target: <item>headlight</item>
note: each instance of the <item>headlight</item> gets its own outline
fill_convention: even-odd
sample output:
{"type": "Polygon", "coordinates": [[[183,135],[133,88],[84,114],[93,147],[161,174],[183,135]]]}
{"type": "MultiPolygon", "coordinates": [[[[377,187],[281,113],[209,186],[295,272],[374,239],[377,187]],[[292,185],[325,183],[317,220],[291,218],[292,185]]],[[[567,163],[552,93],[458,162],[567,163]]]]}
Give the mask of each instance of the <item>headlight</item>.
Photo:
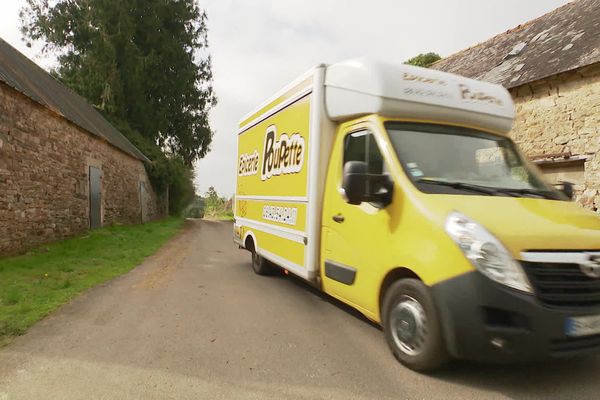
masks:
{"type": "Polygon", "coordinates": [[[506,249],[495,237],[479,224],[462,214],[457,212],[453,212],[447,217],[445,227],[447,233],[457,244],[468,260],[480,271],[486,276],[495,281],[512,288],[527,292],[532,292],[531,286],[521,267],[517,263],[506,249]]]}

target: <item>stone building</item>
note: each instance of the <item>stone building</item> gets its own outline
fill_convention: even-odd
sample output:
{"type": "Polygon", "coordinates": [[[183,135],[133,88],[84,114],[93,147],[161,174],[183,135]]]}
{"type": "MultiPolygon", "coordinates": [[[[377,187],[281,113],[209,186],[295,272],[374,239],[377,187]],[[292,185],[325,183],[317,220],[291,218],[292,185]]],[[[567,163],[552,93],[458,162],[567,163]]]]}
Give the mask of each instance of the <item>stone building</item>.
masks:
{"type": "Polygon", "coordinates": [[[550,182],[570,181],[575,184],[576,200],[586,207],[598,211],[600,205],[600,0],[576,0],[549,13],[435,63],[432,68],[503,85],[512,93],[516,106],[516,119],[512,134],[513,138],[530,158],[537,164],[550,182]]]}
{"type": "Polygon", "coordinates": [[[0,38],[0,254],[18,253],[40,244],[82,233],[88,229],[114,223],[130,224],[143,222],[160,216],[158,200],[151,187],[144,166],[148,159],[90,105],[82,98],[54,79],[42,69],[0,38]]]}

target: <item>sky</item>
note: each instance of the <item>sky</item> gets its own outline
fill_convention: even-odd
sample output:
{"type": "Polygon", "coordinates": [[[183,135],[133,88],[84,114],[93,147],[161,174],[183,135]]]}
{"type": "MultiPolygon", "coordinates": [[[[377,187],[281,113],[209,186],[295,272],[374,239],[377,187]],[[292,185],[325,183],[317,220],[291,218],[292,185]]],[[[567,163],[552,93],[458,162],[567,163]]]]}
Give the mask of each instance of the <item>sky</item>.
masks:
{"type": "MultiPolygon", "coordinates": [[[[195,184],[198,194],[204,194],[210,186],[214,186],[220,195],[230,197],[235,191],[237,130],[239,119],[305,71],[318,64],[335,62],[358,57],[369,57],[397,62],[402,62],[420,53],[433,51],[446,56],[486,40],[569,2],[568,0],[369,0],[198,0],[208,14],[209,42],[214,79],[213,86],[220,103],[211,111],[210,122],[215,133],[210,153],[196,164],[195,184]]],[[[51,59],[40,56],[40,43],[29,48],[23,43],[19,29],[19,10],[26,0],[0,0],[0,36],[46,69],[53,63],[51,59]]]]}

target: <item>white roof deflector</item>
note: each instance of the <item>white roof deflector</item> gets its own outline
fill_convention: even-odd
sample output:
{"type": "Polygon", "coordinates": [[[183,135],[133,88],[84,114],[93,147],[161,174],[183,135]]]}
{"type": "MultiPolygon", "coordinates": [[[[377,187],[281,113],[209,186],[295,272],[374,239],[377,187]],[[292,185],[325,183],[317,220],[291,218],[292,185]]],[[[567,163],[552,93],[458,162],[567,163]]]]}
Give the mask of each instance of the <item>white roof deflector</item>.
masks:
{"type": "Polygon", "coordinates": [[[341,121],[369,114],[379,114],[384,116],[463,125],[495,131],[506,135],[511,129],[514,116],[514,105],[509,92],[501,86],[471,79],[444,72],[402,64],[395,64],[364,59],[356,59],[327,66],[325,81],[325,96],[327,113],[332,120],[341,121]]]}

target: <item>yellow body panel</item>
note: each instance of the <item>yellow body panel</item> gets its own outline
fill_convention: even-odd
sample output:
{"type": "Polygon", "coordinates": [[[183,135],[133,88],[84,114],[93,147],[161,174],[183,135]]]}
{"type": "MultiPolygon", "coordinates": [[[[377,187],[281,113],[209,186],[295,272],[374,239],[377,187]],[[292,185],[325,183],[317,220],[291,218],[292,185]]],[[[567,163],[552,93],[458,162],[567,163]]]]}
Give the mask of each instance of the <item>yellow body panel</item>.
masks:
{"type": "Polygon", "coordinates": [[[388,138],[383,123],[388,120],[377,116],[370,116],[340,125],[329,163],[322,219],[323,230],[320,263],[322,286],[325,292],[353,306],[375,321],[380,322],[380,290],[386,275],[396,268],[407,268],[429,286],[458,276],[475,269],[444,231],[445,219],[450,212],[459,211],[479,222],[497,237],[518,260],[522,251],[547,249],[594,250],[600,249],[600,218],[572,202],[539,199],[464,195],[426,194],[419,191],[406,176],[388,138]],[[374,135],[394,184],[393,202],[382,210],[366,203],[359,206],[349,205],[340,193],[342,174],[343,137],[352,130],[366,128],[374,135]],[[331,261],[356,268],[356,277],[353,285],[346,285],[325,276],[325,261],[331,261]],[[345,216],[344,224],[337,224],[331,219],[336,213],[345,216]]]}
{"type": "Polygon", "coordinates": [[[295,85],[272,101],[269,102],[251,115],[246,118],[240,122],[240,128],[242,128],[248,124],[274,108],[289,100],[295,96],[298,92],[308,88],[312,86],[313,80],[312,75],[296,85],[295,85]]]}
{"type": "Polygon", "coordinates": [[[305,269],[307,234],[307,197],[309,152],[308,154],[311,94],[304,91],[311,83],[313,79],[309,77],[239,124],[244,129],[238,136],[238,152],[237,185],[235,200],[235,222],[234,232],[237,241],[244,246],[250,237],[258,253],[262,256],[301,275],[305,269]],[[277,108],[287,101],[292,101],[281,109],[277,108]],[[249,127],[244,127],[251,121],[257,122],[249,127]],[[261,121],[254,121],[262,115],[265,119],[261,121]]]}
{"type": "Polygon", "coordinates": [[[282,258],[300,268],[304,268],[305,256],[305,245],[285,238],[280,235],[271,233],[264,232],[258,228],[250,228],[243,226],[241,228],[241,236],[245,237],[250,231],[257,243],[259,252],[266,252],[269,254],[273,254],[278,257],[282,258]]]}
{"type": "Polygon", "coordinates": [[[240,134],[238,142],[238,168],[237,189],[236,196],[284,196],[305,197],[307,193],[307,174],[309,158],[308,148],[309,134],[310,95],[308,95],[240,134]],[[280,156],[282,142],[286,143],[284,156],[280,156]],[[268,161],[279,161],[279,171],[275,165],[268,161]],[[280,149],[275,148],[279,143],[280,149]]]}

